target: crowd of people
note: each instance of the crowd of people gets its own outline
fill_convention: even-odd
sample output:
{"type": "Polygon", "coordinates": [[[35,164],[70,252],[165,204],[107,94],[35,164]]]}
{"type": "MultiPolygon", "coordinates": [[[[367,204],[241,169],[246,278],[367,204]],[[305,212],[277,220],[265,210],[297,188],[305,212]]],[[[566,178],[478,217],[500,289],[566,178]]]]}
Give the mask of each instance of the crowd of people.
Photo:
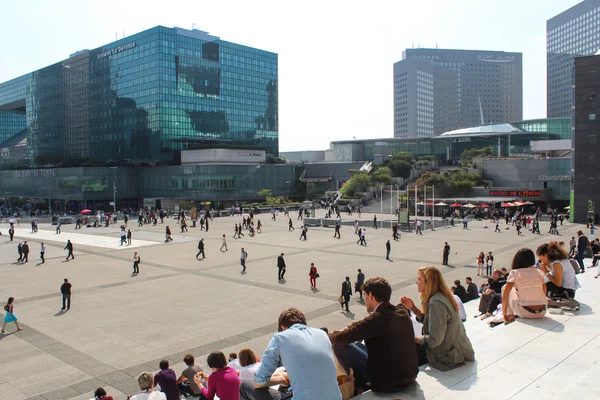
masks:
{"type": "MultiPolygon", "coordinates": [[[[579,230],[577,240],[573,237],[568,251],[563,242],[551,241],[541,245],[534,251],[523,247],[515,253],[509,270],[495,268],[493,252],[480,252],[476,258],[477,276],[486,277],[486,282],[479,288],[470,276],[466,278],[464,287],[458,279],[449,287],[440,269],[433,266],[420,267],[415,277],[420,300],[402,297],[392,304],[392,289],[387,280],[381,277],[366,278],[359,268],[354,284],[348,276],[342,283],[340,304],[347,312],[354,288],[369,315],[340,330],[310,327],[303,312],[295,308],[284,309],[277,320],[277,330],[259,358],[253,349],[245,348],[226,357],[222,351],[213,351],[206,360],[210,373],[196,363],[194,355],[187,353],[183,359],[186,368],[178,376],[166,360],[160,360],[157,374],[145,372],[137,377],[140,392],[132,396],[131,400],[178,400],[182,396],[211,400],[218,396],[220,400],[305,399],[342,400],[337,378],[341,370],[354,378],[354,395],[367,390],[384,393],[396,393],[418,380],[419,367],[426,364],[441,371],[448,371],[475,360],[475,353],[464,326],[467,317],[463,304],[478,299],[481,320],[490,319],[492,325],[512,323],[516,318],[542,318],[557,299],[574,299],[579,285],[576,274],[585,271],[583,260],[589,247],[596,266],[600,257],[600,244],[598,239],[590,240],[579,230]],[[415,333],[413,319],[422,324],[422,331],[415,333]]],[[[254,216],[250,215],[234,226],[234,238],[242,238],[244,230],[254,231],[254,216]]],[[[10,297],[4,309],[6,313],[2,333],[8,323],[14,322],[19,330],[18,320],[14,313],[14,298],[10,297]]],[[[72,284],[65,278],[61,290],[63,301],[62,311],[70,310],[72,284]]],[[[311,263],[308,275],[311,289],[316,290],[319,274],[315,264],[311,263]]],[[[286,265],[283,252],[277,257],[278,280],[285,280],[286,265]]],[[[442,249],[442,265],[449,265],[450,245],[446,241],[442,249]]],[[[155,225],[162,214],[140,215],[138,222],[143,225],[148,217],[155,225]]],[[[355,225],[358,243],[366,246],[365,230],[355,225]]],[[[211,214],[201,214],[200,230],[207,230],[211,214]]],[[[94,392],[97,399],[111,400],[105,389],[99,388],[94,392]]],[[[132,238],[125,232],[126,222],[121,228],[121,243],[128,244],[132,238]]],[[[240,263],[245,273],[248,254],[242,247],[240,255],[240,263]]],[[[196,256],[205,258],[204,241],[200,239],[196,256]]],[[[134,274],[139,273],[140,255],[136,252],[134,256],[134,274]]],[[[221,252],[228,251],[226,237],[222,234],[221,252]]],[[[73,243],[67,241],[68,258],[73,257],[73,243]]],[[[386,240],[386,260],[390,257],[390,240],[386,240]]],[[[180,222],[187,230],[186,215],[180,215],[180,222]]],[[[515,226],[529,221],[515,218],[515,226]]],[[[260,233],[262,227],[259,219],[256,228],[260,233]]],[[[20,259],[24,249],[20,243],[20,259]]],[[[306,240],[306,230],[303,224],[303,235],[306,240]]]]}

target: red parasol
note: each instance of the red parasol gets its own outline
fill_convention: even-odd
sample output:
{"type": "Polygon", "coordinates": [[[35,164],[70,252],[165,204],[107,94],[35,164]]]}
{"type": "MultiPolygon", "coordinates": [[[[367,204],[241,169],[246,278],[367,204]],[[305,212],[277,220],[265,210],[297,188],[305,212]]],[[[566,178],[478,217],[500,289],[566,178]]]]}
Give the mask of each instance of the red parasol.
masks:
{"type": "Polygon", "coordinates": [[[451,203],[451,207],[460,207],[463,205],[457,202],[456,202],[452,204],[451,203]]]}
{"type": "Polygon", "coordinates": [[[81,211],[81,214],[85,214],[92,213],[92,211],[88,209],[85,209],[81,211]]]}
{"type": "Polygon", "coordinates": [[[436,204],[432,201],[426,203],[427,206],[432,206],[436,204]]]}
{"type": "Polygon", "coordinates": [[[488,208],[491,206],[485,203],[483,203],[479,205],[479,207],[484,208],[488,208]]]}
{"type": "Polygon", "coordinates": [[[510,203],[504,203],[500,206],[503,207],[511,207],[515,206],[514,204],[510,203]]]}

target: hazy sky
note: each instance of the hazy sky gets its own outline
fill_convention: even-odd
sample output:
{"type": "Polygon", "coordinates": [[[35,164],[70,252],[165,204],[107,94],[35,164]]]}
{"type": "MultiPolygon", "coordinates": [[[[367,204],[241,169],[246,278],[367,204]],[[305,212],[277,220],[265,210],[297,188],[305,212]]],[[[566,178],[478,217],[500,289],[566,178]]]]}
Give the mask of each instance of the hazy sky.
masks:
{"type": "Polygon", "coordinates": [[[225,40],[279,53],[280,150],[325,149],[333,139],[393,137],[393,63],[402,59],[402,50],[414,46],[462,49],[497,50],[522,52],[524,68],[524,119],[537,118],[546,116],[546,75],[545,32],[546,20],[580,2],[580,0],[428,0],[346,1],[330,0],[294,2],[281,0],[189,1],[87,0],[5,0],[0,9],[0,83],[64,59],[77,50],[95,48],[113,41],[115,36],[130,35],[157,25],[192,29],[192,24],[225,40]]]}

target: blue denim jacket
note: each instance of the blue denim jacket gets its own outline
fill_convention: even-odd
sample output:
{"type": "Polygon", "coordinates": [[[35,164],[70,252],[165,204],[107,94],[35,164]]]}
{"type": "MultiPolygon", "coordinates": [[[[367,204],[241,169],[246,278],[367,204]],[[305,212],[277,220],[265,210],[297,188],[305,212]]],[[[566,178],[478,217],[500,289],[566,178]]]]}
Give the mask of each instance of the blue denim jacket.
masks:
{"type": "Polygon", "coordinates": [[[286,368],[293,392],[293,400],[338,400],[342,399],[337,383],[335,363],[333,357],[332,346],[326,333],[319,329],[311,328],[301,324],[294,324],[288,329],[274,335],[269,343],[261,361],[261,365],[254,377],[255,383],[265,386],[280,363],[286,368]]]}

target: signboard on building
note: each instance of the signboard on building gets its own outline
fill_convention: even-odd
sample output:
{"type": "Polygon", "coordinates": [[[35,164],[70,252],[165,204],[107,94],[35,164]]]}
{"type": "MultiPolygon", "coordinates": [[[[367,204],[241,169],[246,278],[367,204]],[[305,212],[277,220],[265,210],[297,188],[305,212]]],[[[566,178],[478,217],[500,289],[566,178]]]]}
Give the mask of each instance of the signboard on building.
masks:
{"type": "Polygon", "coordinates": [[[181,152],[181,161],[182,165],[189,164],[217,164],[221,163],[230,164],[260,164],[266,161],[266,150],[242,149],[202,149],[200,150],[185,150],[181,152]]]}
{"type": "Polygon", "coordinates": [[[529,190],[508,190],[510,191],[502,190],[489,190],[489,197],[541,197],[541,191],[539,190],[527,191],[529,190]]]}

